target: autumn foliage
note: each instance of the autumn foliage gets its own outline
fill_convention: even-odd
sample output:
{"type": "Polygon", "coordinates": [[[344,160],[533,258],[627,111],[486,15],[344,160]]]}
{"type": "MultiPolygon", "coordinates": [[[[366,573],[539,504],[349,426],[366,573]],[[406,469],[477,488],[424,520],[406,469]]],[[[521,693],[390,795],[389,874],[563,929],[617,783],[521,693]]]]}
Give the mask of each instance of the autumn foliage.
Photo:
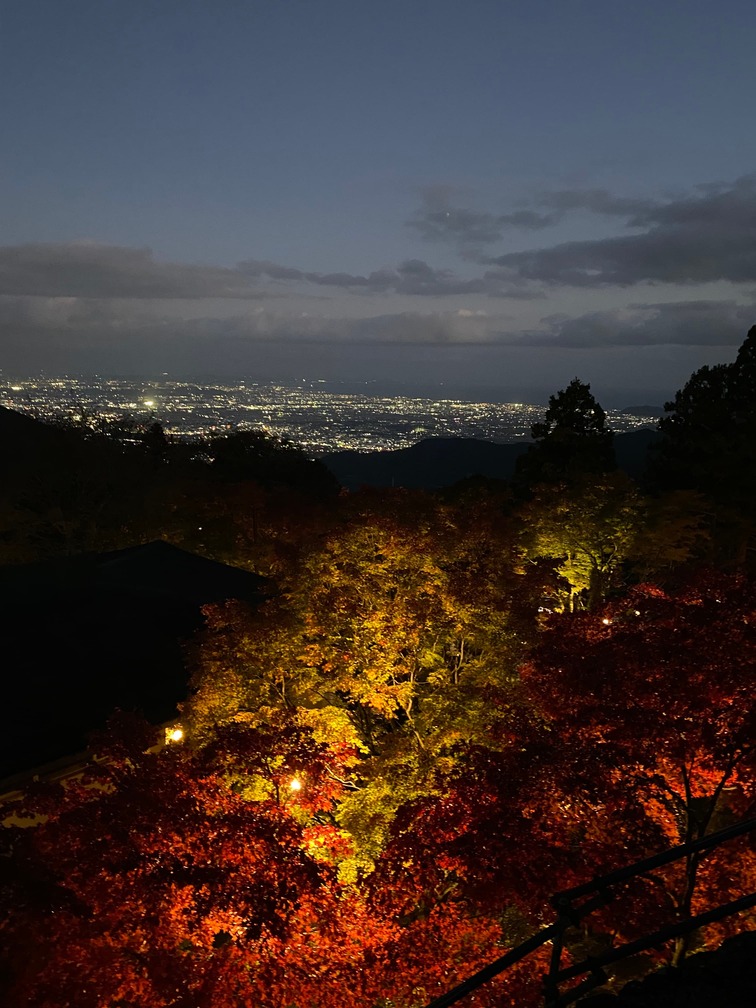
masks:
{"type": "MultiPolygon", "coordinates": [[[[643,584],[598,612],[553,617],[538,632],[516,677],[484,659],[487,637],[472,623],[450,623],[449,634],[466,632],[473,643],[468,667],[443,650],[429,667],[415,661],[425,627],[415,610],[416,644],[405,656],[384,622],[366,626],[364,606],[377,606],[378,577],[355,602],[363,634],[381,634],[373,697],[348,654],[338,671],[334,643],[314,615],[298,616],[288,624],[276,602],[277,644],[288,634],[293,683],[275,683],[283,668],[265,666],[266,649],[243,651],[245,661],[257,661],[247,680],[237,661],[238,691],[229,695],[211,727],[202,707],[196,742],[158,746],[149,727],[122,717],[95,745],[100,760],[74,783],[31,787],[19,812],[44,818],[33,828],[6,828],[3,937],[6,1004],[44,1008],[312,1005],[419,1008],[550,920],[550,894],[673,844],[699,836],[753,812],[756,620],[753,589],[744,578],[711,573],[673,591],[643,584]],[[476,711],[476,723],[466,723],[457,705],[476,711]],[[339,686],[324,690],[328,667],[339,686]]],[[[582,940],[625,942],[658,925],[737,896],[756,884],[756,860],[746,840],[639,880],[612,907],[592,917],[582,940]]],[[[545,960],[536,956],[487,985],[468,1002],[480,1006],[538,1004],[545,960]]],[[[454,590],[439,567],[397,551],[401,572],[443,612],[443,593],[454,590]]],[[[401,620],[408,620],[398,571],[389,577],[387,552],[379,562],[401,620]]],[[[239,643],[250,625],[224,624],[219,613],[215,632],[239,643]]],[[[398,529],[383,519],[370,538],[389,535],[399,551],[398,529]]],[[[742,919],[711,930],[709,941],[743,925],[742,919]]],[[[369,656],[371,636],[359,645],[369,656]]]]}
{"type": "Polygon", "coordinates": [[[100,748],[101,765],[66,790],[62,801],[46,787],[29,796],[28,807],[47,818],[40,826],[18,832],[12,843],[20,871],[7,881],[10,916],[3,928],[6,946],[29,949],[29,955],[5,961],[9,1004],[100,1006],[106,1004],[145,1006],[271,1004],[290,1003],[318,989],[335,1005],[354,1004],[345,974],[361,974],[364,959],[379,966],[393,927],[369,914],[358,894],[341,891],[330,859],[341,842],[316,816],[336,799],[339,788],[330,774],[341,771],[337,754],[313,742],[310,734],[290,722],[266,734],[237,727],[218,744],[199,754],[177,744],[146,752],[144,730],[122,723],[100,748]],[[258,800],[250,800],[235,783],[241,774],[261,788],[258,800]],[[306,764],[307,787],[290,791],[291,778],[306,764]]]}
{"type": "MultiPolygon", "coordinates": [[[[276,520],[269,491],[238,479],[249,452],[225,458],[225,508],[238,511],[222,548],[276,576],[276,589],[261,607],[232,602],[206,608],[204,631],[185,646],[193,680],[181,714],[186,737],[171,745],[138,718],[119,714],[93,744],[96,760],[68,782],[31,784],[0,832],[0,994],[15,1008],[421,1008],[552,920],[551,895],[676,844],[694,841],[756,812],[756,589],[747,568],[725,571],[704,565],[716,553],[715,532],[701,488],[692,484],[652,498],[612,467],[603,414],[579,381],[551,404],[547,424],[513,492],[491,484],[435,496],[400,491],[352,494],[324,507],[287,504],[276,520]],[[567,422],[573,398],[586,423],[567,422]],[[568,466],[558,466],[563,443],[570,447],[568,466]]],[[[693,855],[634,880],[568,936],[567,957],[623,943],[756,888],[756,852],[743,838],[704,855],[693,855]]],[[[542,950],[483,987],[463,1003],[483,1008],[540,1005],[549,950],[542,950]]],[[[638,971],[684,956],[756,921],[752,911],[648,952],[638,971]]]]}

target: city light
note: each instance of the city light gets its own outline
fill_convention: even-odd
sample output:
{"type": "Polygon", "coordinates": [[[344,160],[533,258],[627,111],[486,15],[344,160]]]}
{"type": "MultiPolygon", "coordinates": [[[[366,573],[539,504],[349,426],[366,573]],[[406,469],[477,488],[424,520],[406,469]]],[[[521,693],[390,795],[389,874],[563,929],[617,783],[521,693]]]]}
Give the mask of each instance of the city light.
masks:
{"type": "MultiPolygon", "coordinates": [[[[513,443],[529,439],[531,425],[542,418],[543,406],[534,404],[478,402],[405,396],[380,396],[339,391],[338,383],[312,381],[290,386],[276,384],[161,381],[69,376],[61,378],[16,376],[13,385],[6,386],[5,406],[28,412],[41,419],[52,418],[69,411],[75,402],[94,421],[114,421],[137,409],[159,410],[159,420],[174,436],[199,437],[211,430],[264,428],[303,447],[311,456],[346,449],[361,451],[391,450],[408,447],[422,438],[444,437],[473,438],[501,443],[513,443]],[[143,398],[146,383],[155,386],[154,397],[143,398]]],[[[610,426],[616,433],[655,425],[658,417],[645,417],[609,411],[610,426]]]]}

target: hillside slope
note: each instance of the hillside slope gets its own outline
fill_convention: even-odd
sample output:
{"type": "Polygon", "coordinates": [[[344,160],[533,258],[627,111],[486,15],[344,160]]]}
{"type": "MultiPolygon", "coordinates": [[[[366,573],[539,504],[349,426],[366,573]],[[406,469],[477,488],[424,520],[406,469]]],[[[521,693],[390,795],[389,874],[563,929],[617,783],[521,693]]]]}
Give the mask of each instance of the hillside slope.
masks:
{"type": "MultiPolygon", "coordinates": [[[[322,456],[321,460],[347,489],[354,490],[361,486],[398,486],[414,489],[437,489],[473,476],[505,480],[511,478],[518,458],[528,450],[528,443],[500,444],[476,439],[456,438],[432,438],[403,449],[365,453],[354,451],[343,451],[322,456]]],[[[619,467],[634,477],[640,476],[645,468],[647,451],[659,436],[653,430],[641,429],[614,436],[615,451],[619,467]]]]}

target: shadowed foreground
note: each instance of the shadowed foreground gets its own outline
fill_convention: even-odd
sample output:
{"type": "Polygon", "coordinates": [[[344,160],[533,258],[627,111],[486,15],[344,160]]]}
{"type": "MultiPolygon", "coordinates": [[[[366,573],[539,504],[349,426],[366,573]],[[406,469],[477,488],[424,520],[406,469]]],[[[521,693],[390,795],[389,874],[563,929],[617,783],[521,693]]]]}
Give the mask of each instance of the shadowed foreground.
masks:
{"type": "Polygon", "coordinates": [[[680,968],[665,968],[651,974],[642,981],[629,982],[618,994],[601,993],[584,999],[579,1003],[589,1008],[703,1008],[751,1008],[756,1002],[756,932],[750,931],[727,939],[717,951],[699,953],[693,956],[680,968]]]}

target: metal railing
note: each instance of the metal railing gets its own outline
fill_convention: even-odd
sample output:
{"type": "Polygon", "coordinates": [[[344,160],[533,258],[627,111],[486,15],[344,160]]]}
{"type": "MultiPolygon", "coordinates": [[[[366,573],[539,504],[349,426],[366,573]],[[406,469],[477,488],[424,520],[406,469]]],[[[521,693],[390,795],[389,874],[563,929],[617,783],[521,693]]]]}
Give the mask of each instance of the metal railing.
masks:
{"type": "Polygon", "coordinates": [[[688,916],[636,940],[582,960],[564,968],[561,964],[567,930],[576,926],[594,911],[608,904],[614,897],[616,888],[636,877],[673,862],[709,851],[732,839],[756,830],[756,818],[752,818],[716,832],[698,840],[679,845],[555,895],[550,901],[557,914],[556,920],[446,993],[429,1003],[425,1008],[449,1008],[486,983],[549,942],[553,942],[549,970],[544,979],[544,1008],[561,1008],[574,1002],[594,988],[608,982],[605,967],[736,913],[756,906],[756,893],[747,893],[737,899],[699,914],[688,916]],[[584,976],[582,980],[562,992],[562,985],[584,976]]]}

